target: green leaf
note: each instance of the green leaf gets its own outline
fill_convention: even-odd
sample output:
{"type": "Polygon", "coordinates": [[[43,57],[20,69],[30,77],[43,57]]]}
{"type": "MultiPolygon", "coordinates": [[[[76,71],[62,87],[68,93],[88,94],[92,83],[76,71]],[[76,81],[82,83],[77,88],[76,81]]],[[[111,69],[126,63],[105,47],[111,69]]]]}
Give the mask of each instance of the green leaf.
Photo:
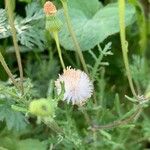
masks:
{"type": "Polygon", "coordinates": [[[9,105],[5,104],[6,105],[0,105],[0,121],[6,121],[6,123],[8,130],[14,129],[14,130],[18,131],[25,128],[26,126],[26,124],[24,116],[19,112],[17,112],[13,111],[9,105]]]}
{"type": "Polygon", "coordinates": [[[100,133],[109,140],[111,140],[112,139],[111,134],[110,134],[107,132],[103,130],[100,130],[100,133]]]}
{"type": "Polygon", "coordinates": [[[38,3],[37,3],[34,2],[28,5],[27,4],[26,11],[26,18],[22,19],[23,18],[16,18],[16,24],[17,34],[18,38],[22,45],[24,45],[30,49],[31,49],[35,46],[36,46],[41,50],[43,50],[45,46],[46,39],[45,38],[44,27],[45,29],[44,22],[44,14],[42,9],[38,3]]]}
{"type": "MultiPolygon", "coordinates": [[[[18,141],[15,137],[9,134],[10,135],[5,136],[1,136],[0,139],[0,146],[4,148],[4,149],[5,150],[16,150],[17,149],[17,145],[18,141]]],[[[1,150],[3,150],[3,149],[0,149],[1,150]]]]}
{"type": "MultiPolygon", "coordinates": [[[[15,26],[17,33],[17,37],[20,43],[25,46],[30,50],[34,48],[34,47],[38,47],[40,50],[44,50],[46,44],[46,40],[44,31],[45,27],[44,16],[43,10],[39,3],[35,2],[31,2],[33,3],[27,5],[25,9],[26,11],[26,16],[27,17],[23,18],[19,16],[16,16],[15,21],[15,26]]],[[[11,34],[9,30],[10,28],[7,21],[6,10],[2,9],[0,9],[0,39],[9,37],[11,34]]]]}
{"type": "Polygon", "coordinates": [[[9,37],[10,36],[10,32],[8,32],[8,25],[7,21],[6,12],[4,9],[0,9],[0,15],[1,13],[0,18],[0,39],[9,37]]]}
{"type": "Polygon", "coordinates": [[[13,135],[8,135],[4,137],[0,137],[0,146],[1,146],[6,149],[11,150],[46,150],[47,148],[47,142],[45,141],[40,142],[38,139],[28,139],[20,140],[13,135]]]}
{"type": "Polygon", "coordinates": [[[97,0],[91,0],[93,1],[85,0],[69,0],[68,3],[69,7],[72,8],[77,9],[81,11],[89,18],[93,17],[94,14],[98,11],[101,6],[102,8],[102,4],[97,0]]]}
{"type": "Polygon", "coordinates": [[[119,95],[117,92],[115,96],[115,101],[114,102],[115,108],[120,118],[122,115],[121,107],[119,95]]]}
{"type": "Polygon", "coordinates": [[[0,150],[9,150],[3,147],[0,147],[0,150]]]}
{"type": "Polygon", "coordinates": [[[17,150],[46,150],[47,148],[47,143],[45,142],[40,142],[39,140],[33,139],[25,139],[27,140],[22,140],[19,142],[17,150]]]}
{"type": "MultiPolygon", "coordinates": [[[[102,42],[109,36],[118,32],[119,32],[119,21],[118,8],[118,4],[116,3],[107,5],[107,6],[102,8],[98,10],[97,5],[93,5],[93,4],[94,3],[89,0],[88,0],[81,2],[80,7],[77,7],[77,4],[73,5],[74,0],[73,0],[69,3],[72,3],[69,10],[69,16],[70,14],[72,24],[79,43],[82,50],[88,50],[93,48],[98,44],[102,42]],[[93,7],[92,10],[96,10],[97,12],[87,9],[88,13],[83,9],[80,8],[83,7],[90,6],[90,4],[94,6],[93,7]],[[90,16],[94,15],[93,16],[93,17],[90,16]]],[[[65,49],[70,50],[75,50],[74,43],[73,45],[72,39],[69,32],[68,31],[68,27],[67,29],[65,18],[64,18],[62,10],[60,10],[58,14],[63,23],[64,26],[63,26],[59,35],[60,39],[60,43],[65,49]]],[[[128,4],[126,6],[126,26],[132,24],[135,19],[133,18],[135,13],[135,8],[128,4]]]]}

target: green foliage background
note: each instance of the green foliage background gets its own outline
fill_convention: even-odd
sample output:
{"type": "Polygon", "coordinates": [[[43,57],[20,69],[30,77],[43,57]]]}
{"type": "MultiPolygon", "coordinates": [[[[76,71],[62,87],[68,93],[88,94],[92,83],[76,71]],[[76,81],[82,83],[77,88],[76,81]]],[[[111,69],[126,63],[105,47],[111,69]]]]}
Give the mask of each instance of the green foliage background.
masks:
{"type": "MultiPolygon", "coordinates": [[[[116,120],[122,120],[126,118],[130,118],[137,107],[136,102],[132,97],[124,67],[121,50],[119,31],[119,24],[118,5],[116,0],[106,0],[102,1],[94,0],[68,0],[69,12],[74,30],[84,55],[87,66],[94,85],[94,96],[82,107],[73,106],[64,102],[59,102],[56,112],[55,123],[48,126],[44,123],[38,124],[36,117],[26,113],[29,103],[34,99],[53,97],[53,81],[58,78],[58,74],[62,73],[56,46],[52,35],[45,30],[45,16],[43,12],[43,5],[46,0],[15,0],[11,2],[15,12],[15,26],[17,33],[18,42],[20,47],[25,79],[24,85],[25,93],[22,97],[17,89],[12,84],[1,65],[0,68],[0,150],[40,150],[65,149],[70,150],[74,149],[105,150],[137,150],[150,149],[150,132],[149,101],[143,104],[142,110],[128,123],[123,123],[119,126],[114,126],[110,128],[105,128],[96,129],[96,125],[106,125],[112,123],[116,120]],[[63,135],[60,131],[56,132],[56,124],[64,131],[63,135]]],[[[129,46],[129,56],[130,66],[134,82],[136,86],[139,96],[143,95],[150,96],[150,63],[149,58],[150,54],[149,49],[150,44],[149,41],[150,34],[149,25],[149,12],[145,9],[148,2],[144,1],[128,0],[125,17],[126,27],[126,33],[129,46]]],[[[8,65],[16,76],[18,75],[17,61],[15,57],[15,50],[12,42],[10,29],[6,12],[3,1],[0,1],[0,50],[5,58],[8,65]]],[[[62,49],[62,53],[66,66],[71,66],[75,68],[83,69],[81,65],[75,57],[75,49],[66,25],[60,0],[53,0],[59,10],[57,14],[63,23],[63,25],[59,33],[60,44],[62,49]]]]}

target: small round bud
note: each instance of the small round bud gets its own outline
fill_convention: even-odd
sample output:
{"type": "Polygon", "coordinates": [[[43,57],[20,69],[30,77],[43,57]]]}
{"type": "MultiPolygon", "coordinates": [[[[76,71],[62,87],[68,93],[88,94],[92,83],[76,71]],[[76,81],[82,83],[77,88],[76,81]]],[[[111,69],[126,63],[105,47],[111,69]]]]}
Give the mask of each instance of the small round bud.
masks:
{"type": "Polygon", "coordinates": [[[39,116],[45,117],[49,116],[54,117],[55,113],[55,105],[53,101],[48,101],[47,99],[41,98],[43,99],[34,100],[30,103],[29,108],[29,112],[34,115],[39,116]]]}

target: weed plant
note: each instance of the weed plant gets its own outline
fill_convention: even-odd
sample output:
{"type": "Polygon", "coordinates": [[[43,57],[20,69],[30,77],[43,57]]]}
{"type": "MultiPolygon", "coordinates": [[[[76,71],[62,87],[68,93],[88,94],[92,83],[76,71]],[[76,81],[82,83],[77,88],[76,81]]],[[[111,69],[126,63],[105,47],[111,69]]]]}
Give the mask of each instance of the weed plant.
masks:
{"type": "Polygon", "coordinates": [[[95,0],[55,0],[46,2],[46,0],[1,0],[0,3],[0,150],[104,150],[146,150],[150,149],[150,121],[149,112],[150,88],[150,63],[149,58],[150,54],[149,50],[150,24],[148,7],[150,2],[145,0],[105,0],[101,1],[95,0]]]}

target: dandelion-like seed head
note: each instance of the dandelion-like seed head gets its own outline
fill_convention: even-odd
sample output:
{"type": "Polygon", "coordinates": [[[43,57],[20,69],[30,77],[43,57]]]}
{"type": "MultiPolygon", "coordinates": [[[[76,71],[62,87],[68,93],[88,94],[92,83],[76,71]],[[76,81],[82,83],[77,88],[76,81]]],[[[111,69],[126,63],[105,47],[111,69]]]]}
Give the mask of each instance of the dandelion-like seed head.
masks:
{"type": "Polygon", "coordinates": [[[64,82],[64,87],[65,89],[64,98],[62,99],[67,100],[68,104],[70,102],[74,105],[82,105],[86,102],[88,98],[90,98],[93,92],[93,85],[89,78],[87,74],[82,71],[78,69],[71,69],[71,67],[67,67],[67,69],[65,69],[62,75],[59,75],[59,78],[55,81],[55,85],[57,90],[58,95],[61,91],[61,82],[64,82]]]}
{"type": "Polygon", "coordinates": [[[52,2],[48,1],[44,4],[44,11],[46,15],[55,15],[57,11],[56,7],[55,6],[52,2]]]}

